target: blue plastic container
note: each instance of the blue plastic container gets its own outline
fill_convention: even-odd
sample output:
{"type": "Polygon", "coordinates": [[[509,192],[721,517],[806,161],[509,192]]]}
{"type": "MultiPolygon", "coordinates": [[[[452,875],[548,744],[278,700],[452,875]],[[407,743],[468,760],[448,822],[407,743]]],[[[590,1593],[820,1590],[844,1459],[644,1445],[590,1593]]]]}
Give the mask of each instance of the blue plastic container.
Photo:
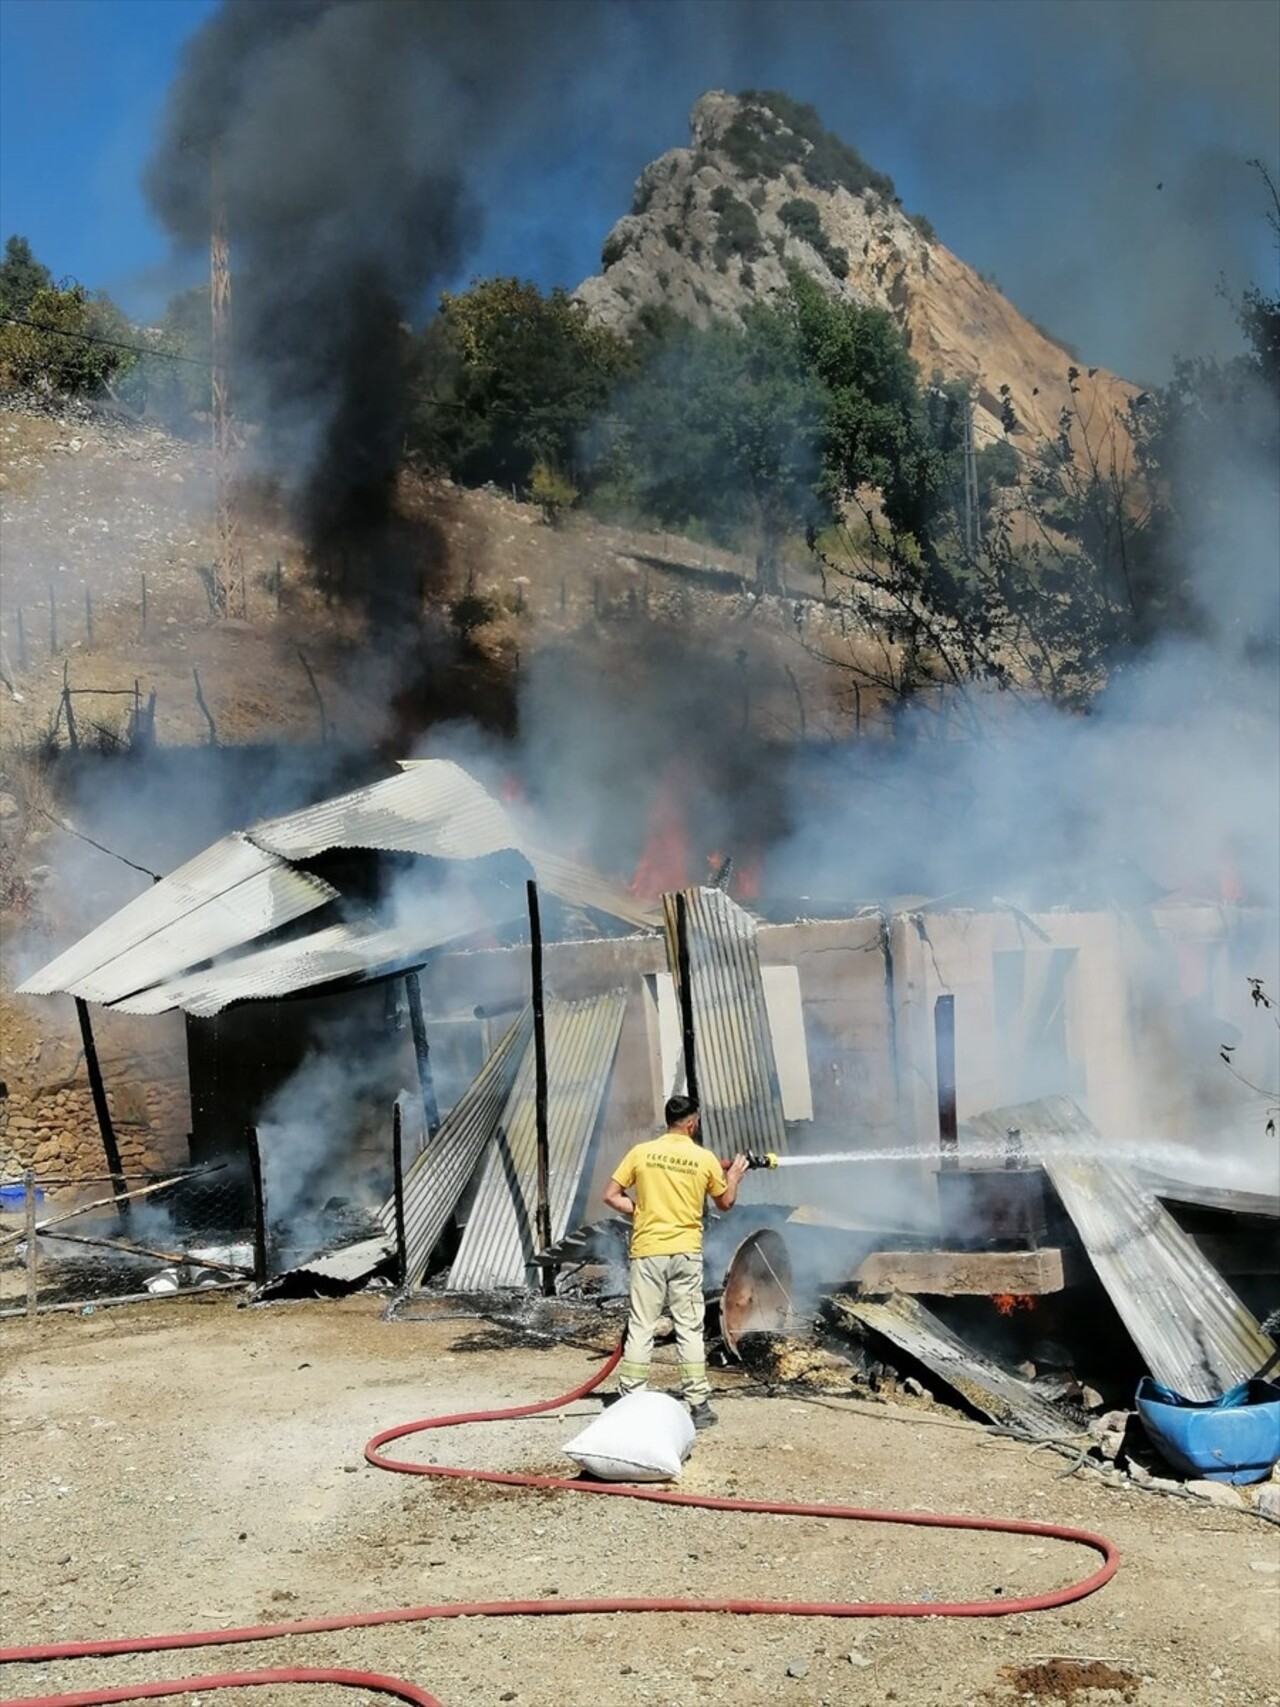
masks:
{"type": "Polygon", "coordinates": [[[1264,1480],[1280,1457],[1280,1386],[1257,1378],[1234,1388],[1216,1400],[1192,1401],[1145,1376],[1137,1388],[1136,1407],[1149,1436],[1167,1462],[1186,1476],[1238,1485],[1264,1480]]]}
{"type": "MultiPolygon", "coordinates": [[[[19,1183],[0,1185],[0,1211],[22,1210],[26,1200],[25,1186],[19,1183]]],[[[37,1205],[44,1201],[44,1191],[38,1186],[35,1190],[35,1198],[37,1205]]]]}

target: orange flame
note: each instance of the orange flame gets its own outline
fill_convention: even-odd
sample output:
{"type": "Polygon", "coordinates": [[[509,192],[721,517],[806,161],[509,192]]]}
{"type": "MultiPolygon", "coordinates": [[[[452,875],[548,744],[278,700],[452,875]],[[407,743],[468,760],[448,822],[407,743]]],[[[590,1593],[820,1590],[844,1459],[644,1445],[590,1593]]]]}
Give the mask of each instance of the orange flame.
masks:
{"type": "Polygon", "coordinates": [[[999,1313],[1005,1317],[1010,1317],[1017,1311],[1030,1311],[1035,1309],[1035,1298],[1028,1295],[998,1294],[992,1296],[992,1301],[999,1313]]]}

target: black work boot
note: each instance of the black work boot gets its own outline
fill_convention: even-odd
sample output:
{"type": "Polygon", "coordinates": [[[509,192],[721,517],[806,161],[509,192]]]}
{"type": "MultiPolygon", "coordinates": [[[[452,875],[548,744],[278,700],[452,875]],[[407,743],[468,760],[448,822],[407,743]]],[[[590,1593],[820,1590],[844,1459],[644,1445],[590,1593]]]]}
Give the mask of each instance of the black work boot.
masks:
{"type": "Polygon", "coordinates": [[[690,1407],[690,1416],[696,1431],[702,1431],[716,1425],[719,1419],[709,1402],[704,1402],[690,1407]]]}

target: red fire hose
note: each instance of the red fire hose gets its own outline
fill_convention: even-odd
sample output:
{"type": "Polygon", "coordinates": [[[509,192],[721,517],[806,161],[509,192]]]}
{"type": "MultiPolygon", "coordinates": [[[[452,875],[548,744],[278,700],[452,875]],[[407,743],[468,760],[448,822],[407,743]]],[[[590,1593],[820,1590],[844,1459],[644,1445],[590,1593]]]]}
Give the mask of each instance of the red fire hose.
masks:
{"type": "MultiPolygon", "coordinates": [[[[622,1354],[620,1346],[586,1382],[557,1398],[525,1406],[436,1417],[399,1425],[374,1436],[365,1446],[365,1458],[375,1467],[403,1473],[566,1491],[695,1508],[1007,1533],[1048,1538],[1089,1547],[1102,1556],[1103,1564],[1089,1577],[1041,1594],[970,1602],[861,1603],[663,1598],[587,1598],[435,1604],[313,1618],[227,1630],[183,1632],[169,1635],[30,1645],[0,1649],[0,1664],[117,1655],[244,1643],[387,1624],[462,1617],[633,1612],[703,1612],[821,1617],[988,1617],[1047,1610],[1078,1601],[1099,1589],[1115,1574],[1119,1559],[1112,1543],[1100,1535],[1069,1527],[1026,1520],[896,1512],[816,1503],[794,1503],[696,1495],[609,1483],[417,1463],[385,1457],[380,1449],[394,1440],[434,1429],[541,1414],[588,1395],[612,1372],[622,1354]]],[[[370,1672],[299,1666],[186,1677],[164,1682],[13,1699],[2,1707],[83,1707],[254,1684],[326,1682],[389,1694],[422,1707],[444,1707],[437,1697],[407,1681],[370,1672]]]]}

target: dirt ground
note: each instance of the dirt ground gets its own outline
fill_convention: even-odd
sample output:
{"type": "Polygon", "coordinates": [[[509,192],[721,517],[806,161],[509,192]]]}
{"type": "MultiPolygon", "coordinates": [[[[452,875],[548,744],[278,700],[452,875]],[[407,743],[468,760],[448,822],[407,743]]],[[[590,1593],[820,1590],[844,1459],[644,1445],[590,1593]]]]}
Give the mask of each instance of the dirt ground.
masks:
{"type": "MultiPolygon", "coordinates": [[[[585,1379],[617,1328],[603,1315],[581,1315],[543,1340],[437,1301],[388,1321],[383,1297],[241,1309],[229,1294],[3,1323],[3,1474],[0,1480],[0,1618],[7,1643],[174,1631],[449,1600],[671,1594],[877,1600],[985,1597],[1047,1588],[1093,1572],[1095,1555],[1046,1541],[657,1508],[565,1494],[394,1477],[365,1465],[361,1447],[378,1428],[444,1411],[515,1404],[565,1391],[585,1379]]],[[[1102,1531],[1120,1546],[1121,1572],[1103,1591],[1058,1612],[969,1621],[792,1619],[679,1614],[443,1621],[284,1639],[242,1648],[9,1668],[6,1696],[286,1663],[364,1667],[413,1678],[451,1707],[681,1707],[697,1701],[735,1707],[867,1707],[893,1701],[925,1707],[1006,1707],[1025,1700],[1166,1707],[1280,1707],[1280,1531],[1241,1513],[1108,1487],[1023,1444],[995,1437],[940,1406],[913,1410],[836,1398],[768,1397],[718,1372],[720,1427],[700,1437],[681,1484],[686,1490],[1047,1519],[1102,1531]]],[[[589,1398],[560,1413],[410,1440],[401,1455],[481,1466],[569,1473],[560,1448],[599,1407],[589,1398]]],[[[285,1693],[255,1690],[255,1707],[285,1693]]]]}

